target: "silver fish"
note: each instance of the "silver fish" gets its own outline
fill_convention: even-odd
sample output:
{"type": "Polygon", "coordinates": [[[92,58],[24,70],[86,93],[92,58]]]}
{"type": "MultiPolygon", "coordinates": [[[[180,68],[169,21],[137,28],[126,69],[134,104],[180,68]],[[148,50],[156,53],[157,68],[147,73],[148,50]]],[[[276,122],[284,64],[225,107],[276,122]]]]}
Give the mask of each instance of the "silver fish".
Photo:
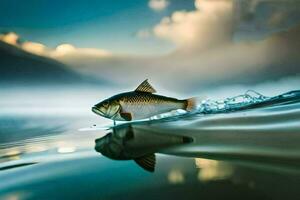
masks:
{"type": "Polygon", "coordinates": [[[194,110],[196,106],[196,102],[195,98],[180,100],[174,98],[158,95],[152,94],[157,91],[146,80],[140,84],[134,91],[122,93],[111,97],[99,103],[92,107],[92,111],[97,114],[104,117],[114,120],[119,121],[127,121],[143,119],[149,118],[156,115],[172,111],[173,110],[182,109],[188,111],[194,110]]]}

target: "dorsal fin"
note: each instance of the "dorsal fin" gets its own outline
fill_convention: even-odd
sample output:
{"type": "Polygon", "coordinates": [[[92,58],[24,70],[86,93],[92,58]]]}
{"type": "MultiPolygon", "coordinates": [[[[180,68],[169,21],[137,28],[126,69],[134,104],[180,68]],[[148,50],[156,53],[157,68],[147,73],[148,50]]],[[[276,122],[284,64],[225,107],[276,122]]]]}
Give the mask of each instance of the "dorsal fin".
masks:
{"type": "Polygon", "coordinates": [[[147,79],[141,83],[135,90],[136,91],[143,92],[154,93],[157,91],[148,83],[148,79],[147,79]]]}
{"type": "Polygon", "coordinates": [[[153,154],[148,155],[138,158],[134,159],[135,162],[141,167],[147,171],[152,172],[154,172],[155,168],[156,160],[154,152],[153,154]]]}

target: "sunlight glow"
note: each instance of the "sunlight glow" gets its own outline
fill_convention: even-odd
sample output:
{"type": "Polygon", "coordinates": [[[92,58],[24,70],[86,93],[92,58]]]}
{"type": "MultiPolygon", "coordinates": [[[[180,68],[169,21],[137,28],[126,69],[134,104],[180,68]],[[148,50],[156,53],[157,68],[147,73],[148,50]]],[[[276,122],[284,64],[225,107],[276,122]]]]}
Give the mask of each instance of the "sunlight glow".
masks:
{"type": "Polygon", "coordinates": [[[46,146],[42,145],[31,145],[27,144],[26,146],[25,144],[26,153],[33,153],[42,152],[48,150],[46,146]]]}
{"type": "Polygon", "coordinates": [[[13,149],[9,151],[4,155],[7,156],[16,156],[20,155],[21,152],[20,151],[16,149],[13,149]]]}
{"type": "Polygon", "coordinates": [[[8,151],[3,155],[6,157],[10,160],[18,160],[20,159],[21,151],[17,149],[12,149],[8,151]]]}
{"type": "Polygon", "coordinates": [[[76,151],[76,148],[72,146],[67,146],[63,147],[59,147],[57,150],[57,152],[62,154],[67,153],[72,153],[76,151]]]}
{"type": "Polygon", "coordinates": [[[176,169],[172,169],[169,173],[168,175],[168,179],[169,183],[174,184],[178,184],[183,183],[185,179],[183,174],[180,170],[176,169]]]}
{"type": "Polygon", "coordinates": [[[233,169],[231,165],[228,165],[224,163],[214,160],[205,159],[201,158],[195,158],[195,164],[198,169],[199,167],[198,177],[199,181],[204,181],[202,182],[208,181],[224,179],[226,179],[232,176],[233,172],[233,169]]]}

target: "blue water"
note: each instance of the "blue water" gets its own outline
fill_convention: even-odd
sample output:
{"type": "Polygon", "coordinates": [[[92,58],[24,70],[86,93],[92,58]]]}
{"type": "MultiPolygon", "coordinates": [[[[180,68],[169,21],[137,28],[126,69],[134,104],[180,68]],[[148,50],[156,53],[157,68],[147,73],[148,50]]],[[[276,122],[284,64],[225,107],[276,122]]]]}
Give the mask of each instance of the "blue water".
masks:
{"type": "Polygon", "coordinates": [[[222,100],[208,99],[201,101],[197,110],[191,113],[173,113],[165,118],[156,117],[151,120],[121,124],[109,130],[96,130],[82,133],[78,129],[94,124],[101,126],[110,122],[90,113],[89,106],[96,102],[93,98],[83,103],[88,108],[76,109],[53,105],[49,102],[41,104],[38,109],[32,109],[27,113],[23,106],[16,106],[0,113],[0,199],[165,199],[169,198],[200,199],[298,199],[300,183],[300,91],[292,91],[276,96],[265,96],[254,91],[249,91],[241,95],[226,98],[222,100]],[[133,160],[152,153],[156,154],[155,170],[153,174],[138,166],[133,160]],[[45,112],[40,112],[43,107],[45,112]],[[86,114],[83,110],[88,110],[86,114]]]}

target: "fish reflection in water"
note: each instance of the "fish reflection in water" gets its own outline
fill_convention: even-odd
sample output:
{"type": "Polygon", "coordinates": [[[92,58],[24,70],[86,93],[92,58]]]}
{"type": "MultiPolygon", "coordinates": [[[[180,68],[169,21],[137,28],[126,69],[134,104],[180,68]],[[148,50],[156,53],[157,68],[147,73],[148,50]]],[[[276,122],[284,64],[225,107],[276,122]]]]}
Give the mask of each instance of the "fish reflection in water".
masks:
{"type": "Polygon", "coordinates": [[[191,138],[184,136],[169,135],[142,133],[144,132],[134,132],[131,125],[125,125],[123,126],[114,128],[112,132],[103,137],[99,138],[94,141],[96,142],[95,149],[96,151],[109,158],[116,160],[134,160],[139,166],[148,171],[154,172],[156,163],[155,152],[159,151],[166,148],[177,145],[181,145],[192,142],[191,138]]]}

